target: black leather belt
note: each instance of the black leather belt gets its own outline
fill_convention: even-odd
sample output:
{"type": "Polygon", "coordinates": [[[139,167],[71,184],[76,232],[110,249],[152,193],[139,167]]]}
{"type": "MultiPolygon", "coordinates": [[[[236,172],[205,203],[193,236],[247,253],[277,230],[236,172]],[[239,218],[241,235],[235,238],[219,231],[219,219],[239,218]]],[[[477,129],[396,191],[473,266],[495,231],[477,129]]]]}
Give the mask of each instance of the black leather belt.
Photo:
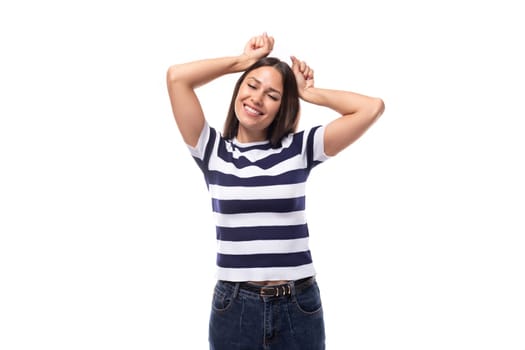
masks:
{"type": "MultiPolygon", "coordinates": [[[[261,286],[252,283],[246,282],[242,282],[238,285],[240,289],[256,293],[263,297],[274,297],[287,296],[291,295],[292,289],[292,283],[288,283],[284,284],[268,286],[261,285],[261,286]]],[[[294,281],[293,283],[296,295],[312,285],[315,281],[315,277],[311,276],[313,277],[309,277],[294,281]]],[[[225,281],[226,283],[234,285],[237,283],[231,282],[225,281]]]]}

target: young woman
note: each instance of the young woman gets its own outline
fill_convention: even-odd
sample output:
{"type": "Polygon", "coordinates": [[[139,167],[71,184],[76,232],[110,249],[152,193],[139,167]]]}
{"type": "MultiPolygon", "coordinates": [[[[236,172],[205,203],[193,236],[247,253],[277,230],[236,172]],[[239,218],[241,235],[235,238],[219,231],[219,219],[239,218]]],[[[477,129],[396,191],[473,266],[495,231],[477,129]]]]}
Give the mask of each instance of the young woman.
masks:
{"type": "Polygon", "coordinates": [[[305,183],[311,169],[356,141],[384,111],[384,102],[380,99],[346,91],[323,89],[314,86],[313,70],[304,62],[291,56],[291,65],[269,55],[273,48],[274,38],[264,34],[250,38],[241,55],[200,60],[171,66],[167,74],[167,84],[173,112],[178,128],[193,157],[203,173],[212,201],[212,209],[216,217],[217,259],[217,283],[214,290],[209,332],[210,350],[257,349],[316,350],[325,348],[324,323],[320,296],[308,242],[308,229],[305,214],[305,183]],[[243,72],[236,84],[222,134],[208,124],[194,89],[223,75],[243,72]],[[342,115],[327,124],[297,131],[301,98],[305,102],[330,108],[342,115]]]}

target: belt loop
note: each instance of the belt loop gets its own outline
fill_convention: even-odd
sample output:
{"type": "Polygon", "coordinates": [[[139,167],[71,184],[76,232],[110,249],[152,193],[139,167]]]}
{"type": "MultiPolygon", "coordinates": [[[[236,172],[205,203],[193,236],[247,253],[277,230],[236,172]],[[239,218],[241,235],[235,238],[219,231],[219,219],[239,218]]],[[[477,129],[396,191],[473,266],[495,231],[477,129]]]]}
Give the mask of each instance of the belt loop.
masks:
{"type": "Polygon", "coordinates": [[[289,285],[291,289],[291,293],[290,296],[295,299],[296,293],[295,285],[295,281],[293,280],[289,282],[289,285]]]}
{"type": "Polygon", "coordinates": [[[235,285],[233,293],[233,298],[235,299],[237,297],[239,290],[240,286],[240,282],[236,282],[235,285]]]}

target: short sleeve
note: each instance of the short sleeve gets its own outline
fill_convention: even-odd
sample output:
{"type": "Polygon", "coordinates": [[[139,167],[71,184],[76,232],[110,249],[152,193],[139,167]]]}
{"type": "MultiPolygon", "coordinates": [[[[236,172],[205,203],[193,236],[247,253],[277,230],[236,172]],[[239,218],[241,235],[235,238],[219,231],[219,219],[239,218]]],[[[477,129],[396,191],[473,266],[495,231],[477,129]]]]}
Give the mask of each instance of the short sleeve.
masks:
{"type": "Polygon", "coordinates": [[[308,167],[310,169],[323,162],[331,158],[331,157],[325,154],[324,147],[324,138],[325,126],[316,126],[306,131],[307,136],[306,139],[306,147],[308,167]]]}
{"type": "Polygon", "coordinates": [[[206,147],[208,143],[210,136],[210,127],[207,122],[205,122],[202,130],[201,131],[198,141],[195,147],[194,147],[187,145],[188,148],[192,156],[195,158],[202,160],[204,159],[206,147]]]}

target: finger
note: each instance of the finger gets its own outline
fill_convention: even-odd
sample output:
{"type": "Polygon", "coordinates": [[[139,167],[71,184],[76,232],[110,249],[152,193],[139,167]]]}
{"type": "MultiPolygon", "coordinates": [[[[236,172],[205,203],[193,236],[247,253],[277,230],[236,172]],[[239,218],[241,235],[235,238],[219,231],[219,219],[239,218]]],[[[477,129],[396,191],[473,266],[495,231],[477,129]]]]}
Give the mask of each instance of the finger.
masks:
{"type": "Polygon", "coordinates": [[[263,47],[268,48],[270,44],[269,43],[269,39],[265,32],[261,37],[261,47],[263,47]]]}
{"type": "Polygon", "coordinates": [[[252,37],[250,40],[249,46],[251,47],[249,48],[255,49],[257,44],[257,37],[252,37]]]}
{"type": "Polygon", "coordinates": [[[310,68],[307,66],[306,65],[304,72],[303,70],[303,76],[306,78],[304,79],[308,79],[310,72],[310,68]]]}
{"type": "Polygon", "coordinates": [[[299,68],[299,63],[298,59],[294,56],[290,56],[290,58],[292,62],[292,70],[297,73],[300,73],[299,68]]]}
{"type": "Polygon", "coordinates": [[[305,70],[307,69],[307,65],[306,62],[302,61],[301,61],[300,65],[300,69],[303,74],[304,74],[305,70]]]}
{"type": "Polygon", "coordinates": [[[271,37],[268,37],[269,44],[269,48],[272,49],[273,49],[275,40],[274,38],[270,36],[271,37]]]}
{"type": "Polygon", "coordinates": [[[309,66],[307,66],[305,70],[305,74],[306,76],[310,76],[313,75],[313,69],[309,66]]]}
{"type": "Polygon", "coordinates": [[[314,78],[314,70],[312,69],[311,68],[307,79],[313,80],[314,78]]]}
{"type": "Polygon", "coordinates": [[[312,71],[308,65],[302,73],[303,77],[304,77],[305,81],[308,81],[312,79],[313,75],[312,71]]]}
{"type": "Polygon", "coordinates": [[[273,49],[273,44],[274,40],[273,37],[268,36],[267,32],[263,33],[262,38],[263,46],[268,49],[271,50],[273,49]]]}

